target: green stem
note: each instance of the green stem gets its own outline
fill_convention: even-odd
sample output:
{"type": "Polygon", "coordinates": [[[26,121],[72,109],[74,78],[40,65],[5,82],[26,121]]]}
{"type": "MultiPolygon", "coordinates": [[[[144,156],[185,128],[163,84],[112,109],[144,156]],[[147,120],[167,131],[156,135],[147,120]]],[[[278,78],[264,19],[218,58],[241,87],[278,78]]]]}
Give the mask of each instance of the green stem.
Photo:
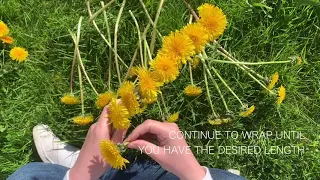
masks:
{"type": "Polygon", "coordinates": [[[203,63],[206,70],[209,76],[218,92],[223,102],[225,108],[227,112],[231,112],[230,111],[228,107],[224,97],[220,89],[220,88],[217,83],[210,71],[206,65],[204,61],[201,63],[203,63]]]}
{"type": "Polygon", "coordinates": [[[141,64],[144,64],[143,52],[142,45],[142,41],[141,37],[140,28],[138,23],[134,15],[130,9],[129,12],[135,23],[137,29],[139,42],[140,56],[141,60],[141,64]]]}
{"type": "Polygon", "coordinates": [[[81,111],[83,116],[85,112],[84,109],[84,97],[83,88],[82,79],[82,75],[79,63],[78,65],[78,71],[79,77],[80,91],[81,105],[81,111]]]}
{"type": "Polygon", "coordinates": [[[77,58],[76,49],[74,49],[74,55],[73,59],[72,64],[70,75],[70,93],[73,94],[73,85],[74,71],[75,66],[77,58]]]}
{"type": "Polygon", "coordinates": [[[212,58],[204,58],[205,60],[209,60],[214,62],[223,63],[232,64],[247,65],[257,65],[272,64],[278,64],[287,63],[291,62],[291,60],[285,61],[279,61],[263,62],[243,62],[229,61],[219,60],[212,58]]]}
{"type": "MultiPolygon", "coordinates": [[[[110,42],[106,38],[102,33],[101,31],[94,20],[92,22],[95,28],[99,34],[106,43],[109,48],[111,48],[112,52],[115,53],[115,55],[116,57],[117,55],[117,57],[123,65],[124,66],[127,68],[129,67],[126,64],[118,54],[116,53],[115,52],[115,50],[112,46],[110,42]]],[[[87,1],[87,5],[88,11],[90,16],[92,16],[92,14],[90,6],[90,2],[89,0],[87,1]]]]}
{"type": "Polygon", "coordinates": [[[89,21],[91,22],[100,14],[108,8],[111,4],[115,2],[115,0],[111,0],[110,2],[105,5],[90,17],[89,21]]]}
{"type": "Polygon", "coordinates": [[[148,58],[146,58],[145,64],[146,62],[146,67],[148,67],[149,61],[152,60],[152,54],[150,50],[149,46],[145,37],[144,38],[144,42],[146,50],[146,52],[148,56],[148,58]]]}
{"type": "Polygon", "coordinates": [[[157,104],[159,108],[162,119],[163,120],[164,120],[163,109],[162,111],[161,105],[158,99],[157,104]]]}
{"type": "MultiPolygon", "coordinates": [[[[215,111],[213,105],[211,98],[210,89],[209,91],[207,76],[206,71],[203,71],[205,83],[207,95],[207,98],[209,102],[210,106],[212,110],[212,112],[215,118],[219,117],[218,116],[215,111]]],[[[205,66],[204,67],[205,69],[205,66]]]]}
{"type": "Polygon", "coordinates": [[[156,38],[157,30],[157,24],[161,11],[163,6],[164,0],[160,0],[160,1],[157,13],[155,18],[154,23],[153,29],[151,42],[150,46],[150,50],[151,54],[152,55],[154,51],[156,38]]]}
{"type": "Polygon", "coordinates": [[[189,71],[191,83],[191,85],[194,85],[192,71],[191,62],[189,61],[188,63],[189,67],[189,71]]]}
{"type": "Polygon", "coordinates": [[[114,42],[115,58],[116,68],[119,84],[120,86],[121,82],[121,76],[120,69],[118,61],[118,55],[117,57],[118,53],[117,54],[118,41],[117,43],[118,35],[119,25],[120,21],[123,11],[126,1],[127,0],[123,0],[123,2],[119,11],[116,21],[114,35],[114,42]]]}
{"type": "MultiPolygon", "coordinates": [[[[111,90],[111,73],[112,69],[111,71],[112,66],[111,62],[112,56],[112,47],[109,47],[109,51],[108,64],[108,89],[111,90]]],[[[110,42],[110,46],[112,42],[111,41],[111,34],[110,29],[109,22],[105,9],[103,12],[106,25],[107,30],[107,34],[108,40],[110,42]]],[[[101,3],[102,7],[105,7],[104,3],[102,0],[101,3]]]]}

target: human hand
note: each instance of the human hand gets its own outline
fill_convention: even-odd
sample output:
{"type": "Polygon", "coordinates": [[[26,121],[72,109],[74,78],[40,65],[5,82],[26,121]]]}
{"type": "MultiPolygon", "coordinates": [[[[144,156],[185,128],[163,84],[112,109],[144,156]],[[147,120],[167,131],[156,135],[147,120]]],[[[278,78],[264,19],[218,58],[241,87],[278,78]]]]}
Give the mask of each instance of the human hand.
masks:
{"type": "Polygon", "coordinates": [[[163,168],[179,177],[182,180],[201,180],[205,177],[206,171],[198,162],[189,148],[185,139],[183,138],[178,126],[174,123],[168,123],[151,120],[146,120],[146,121],[133,130],[132,132],[125,141],[129,143],[128,148],[140,150],[142,152],[148,155],[162,166],[163,168]],[[151,136],[155,136],[158,143],[154,144],[147,140],[145,140],[151,136]]]}
{"type": "Polygon", "coordinates": [[[104,174],[111,166],[107,163],[106,163],[101,155],[99,146],[100,140],[107,140],[112,139],[110,140],[116,143],[121,143],[125,137],[126,131],[120,130],[122,131],[116,130],[112,133],[111,128],[109,121],[109,118],[107,118],[108,112],[108,105],[103,110],[98,121],[91,126],[88,132],[84,143],[81,149],[80,153],[76,162],[74,166],[70,169],[69,174],[69,180],[96,180],[100,178],[100,176],[104,174]]]}

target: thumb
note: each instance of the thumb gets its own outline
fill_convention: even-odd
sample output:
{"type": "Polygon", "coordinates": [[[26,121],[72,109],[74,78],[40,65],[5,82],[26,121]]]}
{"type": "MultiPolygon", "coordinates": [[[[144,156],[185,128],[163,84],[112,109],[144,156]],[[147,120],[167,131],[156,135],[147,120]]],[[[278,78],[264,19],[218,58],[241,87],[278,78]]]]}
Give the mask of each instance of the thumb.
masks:
{"type": "Polygon", "coordinates": [[[149,156],[153,159],[159,163],[161,163],[158,161],[161,161],[163,154],[163,148],[155,145],[155,144],[152,143],[144,140],[139,139],[128,143],[128,148],[133,149],[139,150],[140,152],[145,154],[149,156]]]}

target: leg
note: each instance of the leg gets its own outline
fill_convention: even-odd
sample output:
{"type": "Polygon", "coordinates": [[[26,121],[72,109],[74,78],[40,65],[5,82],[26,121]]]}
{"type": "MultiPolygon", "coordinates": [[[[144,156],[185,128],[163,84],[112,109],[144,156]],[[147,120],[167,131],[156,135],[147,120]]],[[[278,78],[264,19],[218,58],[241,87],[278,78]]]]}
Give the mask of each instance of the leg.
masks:
{"type": "Polygon", "coordinates": [[[7,180],[36,180],[34,179],[40,180],[44,179],[57,180],[62,180],[69,169],[63,166],[59,165],[46,163],[34,162],[35,163],[30,163],[22,167],[15,172],[11,175],[9,176],[7,180]]]}
{"type": "MultiPolygon", "coordinates": [[[[165,170],[159,165],[151,161],[136,160],[134,163],[129,164],[125,170],[119,170],[111,169],[107,171],[105,175],[100,179],[104,180],[146,180],[144,179],[153,180],[179,180],[179,178],[173,174],[165,170]]],[[[132,162],[135,160],[131,161],[132,162]]]]}

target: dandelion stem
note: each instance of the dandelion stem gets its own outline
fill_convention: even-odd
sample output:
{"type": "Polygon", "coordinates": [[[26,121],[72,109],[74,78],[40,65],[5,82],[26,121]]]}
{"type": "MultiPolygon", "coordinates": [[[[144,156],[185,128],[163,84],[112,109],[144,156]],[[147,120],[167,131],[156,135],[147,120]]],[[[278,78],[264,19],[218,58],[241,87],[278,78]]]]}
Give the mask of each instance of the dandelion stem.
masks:
{"type": "Polygon", "coordinates": [[[78,66],[79,81],[80,87],[80,91],[81,105],[81,110],[83,116],[85,112],[84,109],[84,97],[83,88],[82,79],[82,75],[79,63],[77,66],[78,66]]]}
{"type": "Polygon", "coordinates": [[[71,31],[70,33],[74,42],[75,46],[76,54],[78,58],[79,63],[85,76],[88,81],[94,92],[98,95],[98,93],[94,87],[88,75],[87,74],[84,66],[82,60],[79,48],[80,35],[81,29],[82,17],[80,17],[78,25],[77,33],[77,37],[75,37],[75,36],[71,31]]]}
{"type": "MultiPolygon", "coordinates": [[[[112,66],[111,62],[112,58],[112,47],[109,46],[108,48],[109,48],[108,66],[108,89],[111,90],[111,70],[112,66]]],[[[106,25],[107,30],[107,34],[108,40],[110,43],[110,44],[112,43],[111,40],[111,34],[110,30],[109,21],[105,10],[104,8],[103,12],[106,25]]],[[[103,1],[99,2],[101,3],[102,7],[105,7],[103,1]]]]}
{"type": "Polygon", "coordinates": [[[224,105],[227,112],[231,112],[230,111],[228,107],[224,97],[221,91],[219,86],[218,85],[216,81],[212,75],[209,69],[203,60],[202,62],[204,65],[205,69],[207,72],[214,85],[218,92],[222,100],[224,105]]]}
{"type": "Polygon", "coordinates": [[[199,20],[199,18],[197,14],[193,9],[191,5],[185,0],[184,1],[184,2],[187,6],[190,12],[196,20],[199,20]]]}
{"type": "MultiPolygon", "coordinates": [[[[213,105],[211,98],[210,89],[209,91],[207,76],[206,71],[203,71],[205,83],[207,95],[207,98],[209,102],[210,106],[212,110],[212,112],[215,118],[219,117],[218,116],[215,111],[213,105]]],[[[204,67],[205,69],[205,66],[204,67]]]]}
{"type": "Polygon", "coordinates": [[[190,76],[191,85],[194,85],[192,71],[192,69],[190,61],[188,63],[189,68],[189,72],[190,76]]]}
{"type": "MultiPolygon", "coordinates": [[[[124,62],[120,56],[116,53],[115,53],[115,49],[112,46],[110,42],[106,38],[102,33],[101,31],[94,20],[92,22],[95,28],[102,38],[106,43],[109,48],[112,48],[110,49],[116,54],[114,55],[118,57],[120,61],[123,65],[124,66],[127,68],[129,67],[124,62]]],[[[90,7],[90,1],[88,0],[87,2],[87,6],[90,17],[92,16],[92,13],[90,7]]]]}
{"type": "Polygon", "coordinates": [[[159,101],[158,99],[157,104],[159,108],[162,119],[163,120],[164,120],[164,116],[163,113],[160,102],[159,101]]]}
{"type": "Polygon", "coordinates": [[[73,94],[73,85],[74,71],[75,66],[77,58],[76,51],[76,49],[74,49],[74,55],[73,59],[72,64],[70,75],[70,93],[73,94]]]}
{"type": "Polygon", "coordinates": [[[148,57],[145,62],[146,64],[146,68],[148,66],[149,62],[152,58],[152,54],[150,50],[149,46],[145,37],[144,38],[144,44],[146,48],[146,52],[148,55],[148,57]]]}
{"type": "Polygon", "coordinates": [[[118,35],[119,25],[122,14],[126,1],[127,0],[123,0],[123,2],[119,11],[116,21],[114,35],[114,42],[115,58],[116,68],[119,84],[120,86],[121,82],[121,76],[120,69],[118,61],[118,55],[117,57],[118,53],[117,54],[118,41],[117,43],[118,35]]]}
{"type": "Polygon", "coordinates": [[[278,64],[287,63],[291,62],[291,60],[285,61],[279,61],[263,62],[247,62],[233,61],[229,61],[219,60],[212,58],[204,58],[205,60],[209,60],[214,62],[223,63],[232,64],[247,65],[257,65],[272,64],[278,64]]]}
{"type": "Polygon", "coordinates": [[[91,16],[90,17],[89,21],[91,22],[100,14],[108,8],[111,4],[115,2],[115,0],[112,0],[109,2],[96,12],[91,16]]]}
{"type": "Polygon", "coordinates": [[[129,12],[135,23],[137,30],[139,41],[140,56],[141,60],[141,64],[144,64],[143,51],[142,46],[142,42],[140,30],[140,27],[134,15],[130,9],[129,12]]]}
{"type": "Polygon", "coordinates": [[[153,30],[152,35],[151,43],[150,45],[150,49],[151,55],[153,54],[155,45],[156,38],[157,28],[157,24],[161,11],[163,6],[164,0],[160,0],[159,6],[158,9],[154,22],[153,30]]]}

